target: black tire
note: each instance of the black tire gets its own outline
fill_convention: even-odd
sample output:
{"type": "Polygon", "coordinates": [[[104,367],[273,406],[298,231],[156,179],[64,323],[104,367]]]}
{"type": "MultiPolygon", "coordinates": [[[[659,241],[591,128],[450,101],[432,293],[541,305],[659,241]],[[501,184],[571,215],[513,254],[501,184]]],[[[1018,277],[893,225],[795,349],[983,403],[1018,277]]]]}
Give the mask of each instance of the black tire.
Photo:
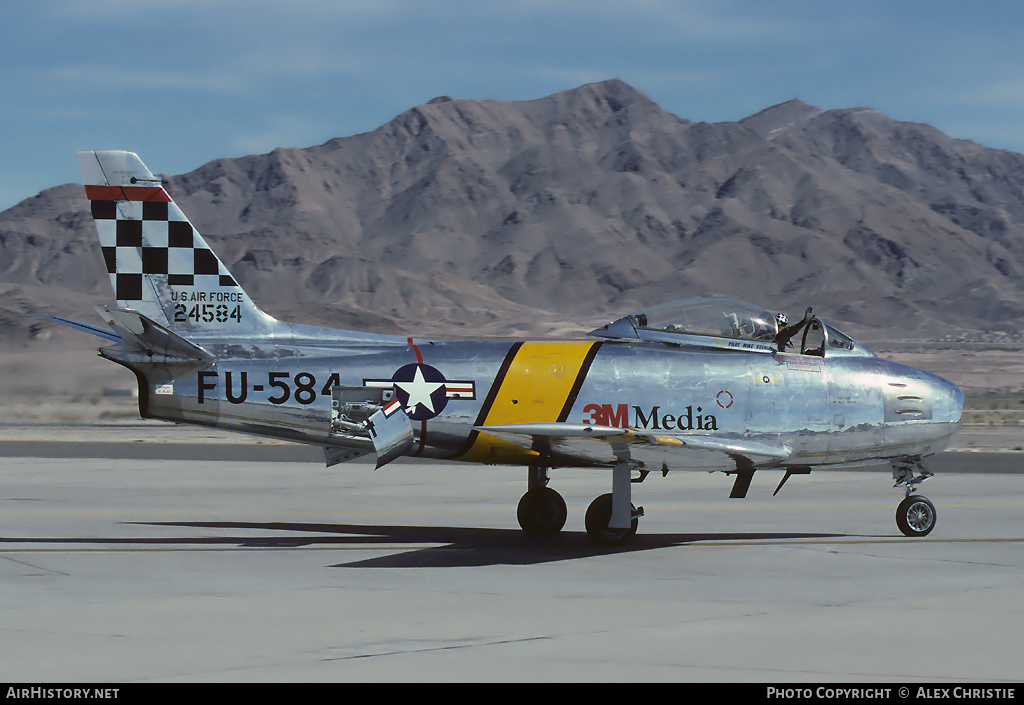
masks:
{"type": "Polygon", "coordinates": [[[925,497],[918,495],[909,495],[899,505],[896,512],[896,523],[901,532],[908,537],[922,537],[928,535],[934,527],[937,519],[937,512],[932,502],[925,497]]]}
{"type": "MultiPolygon", "coordinates": [[[[600,496],[591,503],[586,513],[585,522],[587,533],[594,542],[603,546],[619,546],[627,544],[634,536],[638,528],[638,518],[634,516],[628,529],[613,529],[608,526],[612,512],[612,494],[608,493],[600,496]]],[[[635,507],[631,506],[631,510],[635,513],[635,507]]]]}
{"type": "Polygon", "coordinates": [[[518,506],[517,515],[519,523],[524,532],[530,535],[543,537],[555,535],[563,528],[567,517],[567,508],[564,500],[559,493],[548,487],[530,489],[521,499],[518,506]]]}

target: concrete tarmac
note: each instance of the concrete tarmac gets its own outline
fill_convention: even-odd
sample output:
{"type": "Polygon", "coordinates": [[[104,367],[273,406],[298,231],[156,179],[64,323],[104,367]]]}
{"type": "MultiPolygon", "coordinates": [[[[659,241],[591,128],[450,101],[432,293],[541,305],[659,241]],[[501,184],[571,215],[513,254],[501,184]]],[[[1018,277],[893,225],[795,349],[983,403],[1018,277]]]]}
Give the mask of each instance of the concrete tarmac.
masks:
{"type": "Polygon", "coordinates": [[[895,526],[894,511],[902,496],[887,472],[820,471],[791,478],[779,496],[771,497],[782,473],[757,473],[746,500],[728,500],[731,478],[700,472],[653,474],[634,488],[634,502],[647,510],[633,545],[613,551],[593,547],[583,529],[583,514],[592,498],[610,490],[610,472],[557,469],[551,480],[571,509],[565,531],[553,540],[529,539],[518,528],[514,509],[527,484],[525,469],[398,461],[377,472],[367,460],[325,469],[318,450],[288,446],[199,449],[189,444],[133,444],[25,446],[9,440],[0,444],[0,680],[9,682],[500,681],[917,682],[921,683],[1016,682],[1024,678],[1024,486],[1019,453],[949,453],[921,491],[938,506],[938,527],[925,539],[906,539],[895,526]],[[255,461],[298,450],[311,456],[255,461]]]}

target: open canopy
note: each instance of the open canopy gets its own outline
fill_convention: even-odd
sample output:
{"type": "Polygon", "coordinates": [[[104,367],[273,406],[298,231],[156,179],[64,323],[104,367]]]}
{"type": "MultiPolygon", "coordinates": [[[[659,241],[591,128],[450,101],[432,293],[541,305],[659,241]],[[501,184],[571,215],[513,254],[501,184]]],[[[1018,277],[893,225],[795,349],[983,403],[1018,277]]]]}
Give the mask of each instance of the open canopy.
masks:
{"type": "Polygon", "coordinates": [[[775,314],[759,306],[729,299],[700,298],[680,300],[650,307],[624,317],[591,332],[595,336],[623,339],[636,339],[684,345],[769,352],[785,350],[790,339],[801,354],[824,355],[826,351],[852,353],[868,352],[855,344],[849,337],[807,313],[804,319],[780,330],[775,314]]]}
{"type": "Polygon", "coordinates": [[[773,341],[778,331],[775,315],[760,307],[742,302],[724,299],[687,299],[651,307],[630,316],[638,327],[650,330],[676,332],[749,340],[773,341]]]}

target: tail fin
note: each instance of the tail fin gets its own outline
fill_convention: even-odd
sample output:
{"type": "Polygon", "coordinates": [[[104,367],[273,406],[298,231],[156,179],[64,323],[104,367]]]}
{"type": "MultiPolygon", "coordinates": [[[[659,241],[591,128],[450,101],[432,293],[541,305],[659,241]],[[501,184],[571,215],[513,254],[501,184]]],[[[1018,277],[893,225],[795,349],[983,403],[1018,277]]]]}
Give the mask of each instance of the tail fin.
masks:
{"type": "Polygon", "coordinates": [[[279,323],[254,304],[163,188],[163,181],[155,177],[134,152],[112,150],[79,152],[78,159],[105,261],[118,305],[136,311],[169,329],[190,332],[239,334],[268,333],[279,323]]]}

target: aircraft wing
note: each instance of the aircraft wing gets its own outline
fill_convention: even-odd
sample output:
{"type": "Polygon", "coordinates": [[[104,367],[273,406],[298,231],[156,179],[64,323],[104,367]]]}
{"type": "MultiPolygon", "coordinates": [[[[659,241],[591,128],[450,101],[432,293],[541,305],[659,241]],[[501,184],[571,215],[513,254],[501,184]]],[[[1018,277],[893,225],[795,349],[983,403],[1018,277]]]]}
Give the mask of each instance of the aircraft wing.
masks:
{"type": "Polygon", "coordinates": [[[567,458],[599,465],[610,465],[623,460],[637,461],[649,470],[680,468],[710,470],[730,470],[777,466],[791,456],[791,449],[740,439],[729,439],[706,435],[677,436],[666,434],[654,434],[633,429],[585,424],[551,423],[528,423],[500,425],[476,426],[477,430],[555,458],[567,458]]]}

